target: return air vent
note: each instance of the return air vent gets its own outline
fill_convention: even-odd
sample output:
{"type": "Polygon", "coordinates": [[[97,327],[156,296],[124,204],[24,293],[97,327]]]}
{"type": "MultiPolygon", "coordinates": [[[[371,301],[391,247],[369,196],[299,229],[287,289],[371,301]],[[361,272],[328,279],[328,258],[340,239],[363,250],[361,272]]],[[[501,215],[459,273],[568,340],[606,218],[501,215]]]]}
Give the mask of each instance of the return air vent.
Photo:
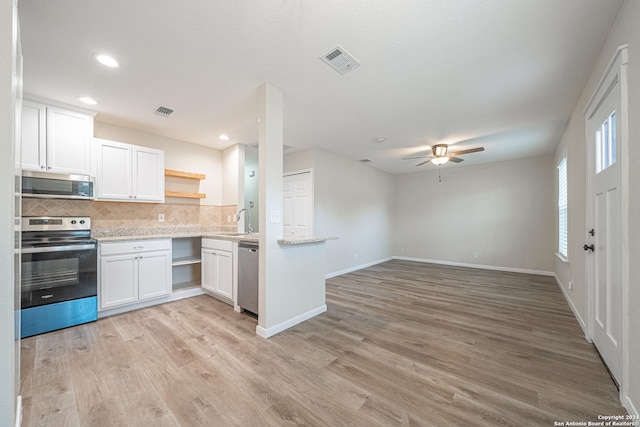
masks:
{"type": "Polygon", "coordinates": [[[156,109],[155,114],[165,117],[167,117],[175,111],[166,107],[164,107],[160,106],[156,109]]]}
{"type": "Polygon", "coordinates": [[[342,47],[338,45],[319,58],[337,71],[341,74],[343,74],[356,68],[361,65],[358,61],[345,51],[342,47]]]}

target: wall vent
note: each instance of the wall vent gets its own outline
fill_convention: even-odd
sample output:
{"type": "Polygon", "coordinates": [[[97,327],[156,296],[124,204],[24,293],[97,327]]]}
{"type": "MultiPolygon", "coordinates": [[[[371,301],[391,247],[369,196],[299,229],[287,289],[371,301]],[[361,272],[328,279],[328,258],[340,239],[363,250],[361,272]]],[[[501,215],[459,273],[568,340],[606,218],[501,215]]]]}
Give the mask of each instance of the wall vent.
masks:
{"type": "Polygon", "coordinates": [[[321,60],[326,63],[337,71],[341,74],[351,71],[361,65],[355,58],[348,53],[339,45],[320,56],[321,60]]]}
{"type": "Polygon", "coordinates": [[[160,106],[156,109],[155,114],[165,117],[167,117],[175,111],[166,107],[164,107],[160,106]]]}

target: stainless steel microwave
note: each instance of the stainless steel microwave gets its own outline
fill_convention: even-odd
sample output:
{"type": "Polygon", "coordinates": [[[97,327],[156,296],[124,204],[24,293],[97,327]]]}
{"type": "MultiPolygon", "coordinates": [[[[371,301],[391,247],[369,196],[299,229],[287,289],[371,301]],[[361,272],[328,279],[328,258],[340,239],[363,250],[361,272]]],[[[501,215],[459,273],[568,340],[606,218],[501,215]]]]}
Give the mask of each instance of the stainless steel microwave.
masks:
{"type": "Polygon", "coordinates": [[[90,200],[94,198],[94,190],[93,181],[90,176],[78,175],[69,175],[40,172],[23,171],[22,178],[22,197],[50,198],[75,199],[85,199],[90,200]]]}

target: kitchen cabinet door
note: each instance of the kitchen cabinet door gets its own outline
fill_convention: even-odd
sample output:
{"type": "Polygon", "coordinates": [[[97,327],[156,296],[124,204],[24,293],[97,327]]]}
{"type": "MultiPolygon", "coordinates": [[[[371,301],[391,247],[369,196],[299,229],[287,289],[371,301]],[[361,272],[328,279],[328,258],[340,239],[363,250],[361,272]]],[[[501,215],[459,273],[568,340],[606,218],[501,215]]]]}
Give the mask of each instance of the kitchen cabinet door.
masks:
{"type": "Polygon", "coordinates": [[[153,252],[140,254],[138,258],[139,300],[149,299],[169,295],[171,292],[171,254],[168,250],[161,252],[153,252]]]}
{"type": "Polygon", "coordinates": [[[231,252],[202,248],[202,287],[207,290],[215,294],[233,300],[233,258],[231,252]]]}
{"type": "Polygon", "coordinates": [[[232,253],[221,251],[217,253],[218,261],[218,273],[217,292],[221,295],[229,299],[233,299],[233,270],[232,253]]]}
{"type": "Polygon", "coordinates": [[[135,147],[133,153],[133,175],[134,179],[133,192],[134,198],[138,201],[147,201],[164,202],[164,151],[143,147],[135,147]]]}
{"type": "Polygon", "coordinates": [[[212,292],[216,292],[216,285],[215,285],[217,273],[217,255],[213,250],[209,249],[202,249],[201,254],[201,266],[202,270],[201,279],[201,284],[202,288],[212,292]]]}
{"type": "Polygon", "coordinates": [[[135,302],[138,300],[138,264],[135,253],[125,255],[116,255],[100,258],[100,308],[105,309],[135,302]]]}
{"type": "Polygon", "coordinates": [[[132,155],[133,149],[131,145],[96,138],[94,142],[94,147],[97,157],[96,184],[96,198],[110,200],[131,200],[133,191],[132,168],[132,155]]]}
{"type": "Polygon", "coordinates": [[[26,170],[39,171],[46,171],[46,105],[25,100],[23,101],[22,116],[22,135],[21,156],[22,168],[26,170]]]}
{"type": "Polygon", "coordinates": [[[91,175],[91,142],[93,134],[93,117],[84,114],[48,106],[47,111],[47,130],[46,134],[47,156],[47,171],[57,173],[87,175],[91,175]]]}

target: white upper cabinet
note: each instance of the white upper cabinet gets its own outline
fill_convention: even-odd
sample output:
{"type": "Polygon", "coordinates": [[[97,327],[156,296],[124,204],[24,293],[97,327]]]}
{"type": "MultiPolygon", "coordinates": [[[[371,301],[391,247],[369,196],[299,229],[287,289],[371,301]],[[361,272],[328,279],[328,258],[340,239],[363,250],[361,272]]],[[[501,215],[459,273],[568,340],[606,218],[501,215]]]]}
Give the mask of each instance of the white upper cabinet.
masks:
{"type": "Polygon", "coordinates": [[[22,168],[28,170],[67,174],[91,175],[91,142],[93,134],[93,117],[94,116],[26,100],[23,102],[22,123],[22,168]]]}
{"type": "Polygon", "coordinates": [[[164,202],[164,152],[160,150],[132,145],[119,142],[94,138],[94,151],[96,158],[96,200],[113,200],[143,202],[164,202]]]}
{"type": "Polygon", "coordinates": [[[133,154],[133,182],[135,198],[139,201],[158,201],[159,199],[164,202],[164,152],[159,150],[142,147],[134,147],[133,154]]]}

